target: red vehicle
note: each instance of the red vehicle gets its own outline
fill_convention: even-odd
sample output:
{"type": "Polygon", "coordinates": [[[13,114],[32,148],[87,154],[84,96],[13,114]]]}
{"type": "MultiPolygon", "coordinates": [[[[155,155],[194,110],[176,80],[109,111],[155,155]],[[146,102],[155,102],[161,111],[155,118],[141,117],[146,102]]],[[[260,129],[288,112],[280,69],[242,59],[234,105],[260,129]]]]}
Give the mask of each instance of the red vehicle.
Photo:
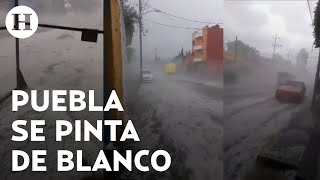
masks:
{"type": "Polygon", "coordinates": [[[279,101],[283,101],[299,103],[303,101],[305,96],[306,88],[304,82],[289,80],[280,82],[277,88],[275,96],[279,101]]]}

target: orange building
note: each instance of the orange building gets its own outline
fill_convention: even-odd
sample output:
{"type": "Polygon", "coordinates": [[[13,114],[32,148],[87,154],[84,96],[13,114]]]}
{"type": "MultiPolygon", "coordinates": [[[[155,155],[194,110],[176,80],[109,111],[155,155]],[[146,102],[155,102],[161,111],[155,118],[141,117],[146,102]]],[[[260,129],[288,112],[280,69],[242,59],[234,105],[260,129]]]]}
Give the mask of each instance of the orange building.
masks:
{"type": "Polygon", "coordinates": [[[201,64],[208,68],[210,73],[211,72],[212,72],[217,75],[222,73],[223,71],[223,50],[224,52],[223,45],[223,29],[217,25],[212,27],[207,26],[203,28],[203,29],[193,33],[192,47],[193,63],[194,64],[201,64]]]}

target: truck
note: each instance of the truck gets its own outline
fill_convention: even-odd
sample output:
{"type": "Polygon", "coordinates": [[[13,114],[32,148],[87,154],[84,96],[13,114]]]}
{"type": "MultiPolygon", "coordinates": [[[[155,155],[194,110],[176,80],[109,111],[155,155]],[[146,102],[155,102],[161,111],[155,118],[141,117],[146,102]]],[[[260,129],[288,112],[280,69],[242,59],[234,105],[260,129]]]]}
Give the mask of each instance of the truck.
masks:
{"type": "Polygon", "coordinates": [[[176,72],[176,64],[174,63],[168,63],[164,65],[164,69],[165,73],[170,74],[175,74],[176,72]]]}

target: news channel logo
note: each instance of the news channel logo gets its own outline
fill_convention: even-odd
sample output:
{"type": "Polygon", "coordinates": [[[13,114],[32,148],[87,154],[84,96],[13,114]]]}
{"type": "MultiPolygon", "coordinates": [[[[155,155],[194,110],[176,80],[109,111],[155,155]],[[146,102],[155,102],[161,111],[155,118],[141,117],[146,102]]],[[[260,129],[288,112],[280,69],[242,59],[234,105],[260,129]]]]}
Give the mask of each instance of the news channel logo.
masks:
{"type": "Polygon", "coordinates": [[[38,16],[35,11],[31,8],[27,6],[17,6],[13,8],[8,12],[5,22],[6,26],[6,27],[9,33],[16,38],[23,39],[27,38],[33,35],[36,31],[38,27],[38,16]]]}

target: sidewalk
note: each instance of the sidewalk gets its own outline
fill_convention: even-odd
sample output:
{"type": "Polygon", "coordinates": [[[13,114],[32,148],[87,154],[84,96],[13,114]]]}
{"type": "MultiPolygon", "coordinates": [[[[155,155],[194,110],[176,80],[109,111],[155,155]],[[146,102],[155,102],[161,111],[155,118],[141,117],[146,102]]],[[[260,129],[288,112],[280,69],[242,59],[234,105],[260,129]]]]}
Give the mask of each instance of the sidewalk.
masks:
{"type": "Polygon", "coordinates": [[[307,107],[302,111],[293,115],[288,127],[272,138],[269,143],[265,145],[258,155],[256,163],[252,169],[244,179],[255,179],[259,178],[266,179],[294,179],[315,180],[319,173],[317,165],[320,159],[320,145],[319,141],[320,137],[320,129],[317,125],[317,116],[307,107]]]}
{"type": "Polygon", "coordinates": [[[319,141],[320,137],[320,130],[318,122],[318,116],[314,114],[313,117],[315,121],[315,126],[310,132],[309,141],[305,151],[303,160],[301,164],[300,170],[298,176],[306,180],[315,180],[319,179],[320,172],[317,170],[319,170],[320,150],[320,145],[319,141]]]}

